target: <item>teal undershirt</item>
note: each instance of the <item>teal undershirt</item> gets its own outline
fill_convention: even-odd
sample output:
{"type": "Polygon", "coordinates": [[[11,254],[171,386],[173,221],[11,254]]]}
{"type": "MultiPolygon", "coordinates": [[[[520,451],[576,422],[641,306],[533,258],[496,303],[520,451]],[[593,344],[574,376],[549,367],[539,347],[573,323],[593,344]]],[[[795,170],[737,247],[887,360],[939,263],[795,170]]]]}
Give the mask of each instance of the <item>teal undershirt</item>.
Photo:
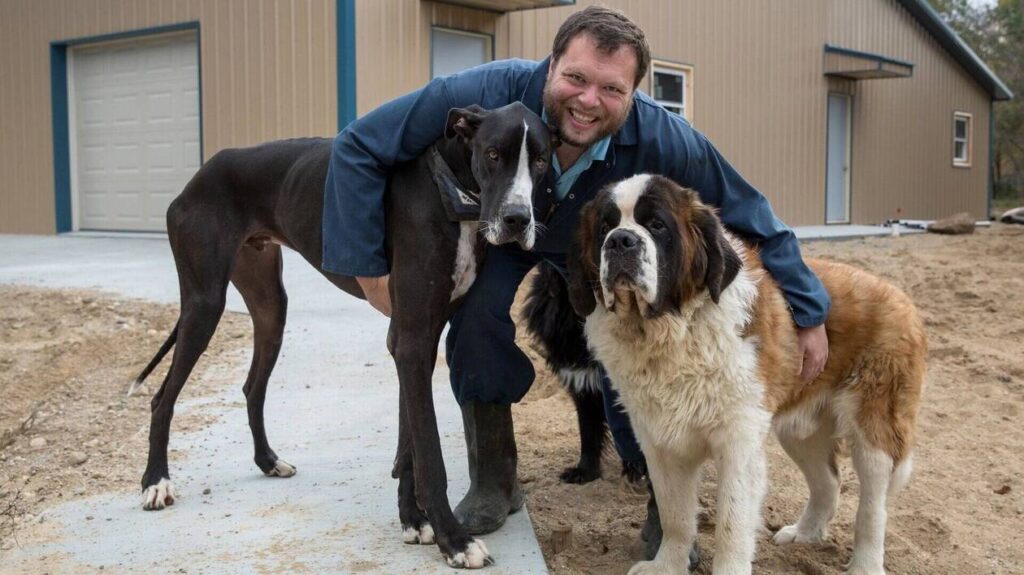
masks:
{"type": "MultiPolygon", "coordinates": [[[[604,161],[610,144],[611,135],[609,135],[591,145],[577,160],[570,168],[563,173],[556,155],[552,159],[552,164],[556,177],[556,193],[558,201],[562,201],[582,173],[589,169],[594,161],[604,161]]],[[[542,115],[542,120],[547,123],[546,110],[542,115]]]]}

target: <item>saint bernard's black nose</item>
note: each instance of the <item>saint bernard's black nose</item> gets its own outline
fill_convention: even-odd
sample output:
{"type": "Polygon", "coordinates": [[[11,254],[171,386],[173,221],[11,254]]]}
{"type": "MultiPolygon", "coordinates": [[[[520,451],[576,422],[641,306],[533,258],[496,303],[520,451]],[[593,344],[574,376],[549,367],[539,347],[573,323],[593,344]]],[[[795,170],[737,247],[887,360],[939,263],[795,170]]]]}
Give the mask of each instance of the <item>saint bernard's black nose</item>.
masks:
{"type": "Polygon", "coordinates": [[[640,239],[638,235],[628,230],[620,229],[612,232],[605,241],[605,249],[610,252],[625,253],[631,252],[637,250],[640,244],[640,239]]]}

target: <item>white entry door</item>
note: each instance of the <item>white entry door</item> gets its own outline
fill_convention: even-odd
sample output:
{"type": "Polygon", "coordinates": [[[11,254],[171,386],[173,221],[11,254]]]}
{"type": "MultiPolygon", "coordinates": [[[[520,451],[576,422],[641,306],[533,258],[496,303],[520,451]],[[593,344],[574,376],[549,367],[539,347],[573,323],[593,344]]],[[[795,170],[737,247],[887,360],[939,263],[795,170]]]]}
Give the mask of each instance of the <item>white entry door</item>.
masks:
{"type": "Polygon", "coordinates": [[[826,185],[826,223],[849,223],[850,192],[850,96],[842,94],[829,94],[828,106],[827,162],[826,185]]]}
{"type": "Polygon", "coordinates": [[[73,208],[76,230],[165,231],[166,208],[200,166],[199,86],[198,43],[195,31],[76,48],[71,51],[71,123],[74,143],[72,156],[74,179],[73,208]]]}

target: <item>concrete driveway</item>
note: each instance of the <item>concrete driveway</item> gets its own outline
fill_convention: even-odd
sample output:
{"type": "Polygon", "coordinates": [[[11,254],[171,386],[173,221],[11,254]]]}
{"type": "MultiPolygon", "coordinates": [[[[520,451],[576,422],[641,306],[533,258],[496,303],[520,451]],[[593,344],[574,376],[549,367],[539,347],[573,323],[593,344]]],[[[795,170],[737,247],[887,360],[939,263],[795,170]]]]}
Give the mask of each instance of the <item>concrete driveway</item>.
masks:
{"type": "MultiPolygon", "coordinates": [[[[251,462],[251,442],[244,408],[219,409],[216,423],[191,434],[172,432],[171,447],[184,452],[186,461],[171,468],[180,500],[163,512],[143,512],[137,490],[110,492],[50,508],[42,514],[54,534],[44,542],[28,542],[2,559],[0,571],[38,573],[42,564],[50,573],[121,572],[196,573],[451,573],[435,546],[402,545],[397,514],[397,482],[389,477],[397,438],[398,385],[393,363],[384,346],[387,322],[367,305],[335,289],[295,253],[285,253],[285,284],[289,294],[289,317],[283,349],[269,387],[266,415],[268,433],[279,456],[297,466],[299,474],[287,480],[264,478],[251,462]]],[[[169,248],[164,237],[30,236],[0,235],[0,283],[76,288],[95,288],[134,298],[177,304],[179,291],[169,248]]],[[[483,537],[497,563],[483,572],[494,574],[544,574],[546,568],[526,510],[512,516],[499,532],[483,537]]],[[[468,482],[459,411],[447,384],[448,372],[442,365],[434,372],[434,395],[453,505],[466,492],[468,482]]],[[[241,391],[234,387],[212,402],[238,403],[241,391]]],[[[240,297],[231,288],[227,305],[230,310],[246,311],[240,297]]],[[[197,407],[185,390],[177,413],[197,407]]],[[[234,367],[240,385],[244,381],[249,359],[234,367]]]]}

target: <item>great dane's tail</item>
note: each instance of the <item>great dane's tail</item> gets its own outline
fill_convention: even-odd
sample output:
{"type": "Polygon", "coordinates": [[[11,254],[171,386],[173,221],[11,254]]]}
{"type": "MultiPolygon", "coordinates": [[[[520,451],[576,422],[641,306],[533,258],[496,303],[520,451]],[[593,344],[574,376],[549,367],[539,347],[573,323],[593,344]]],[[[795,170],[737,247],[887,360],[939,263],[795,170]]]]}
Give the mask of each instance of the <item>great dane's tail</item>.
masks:
{"type": "Polygon", "coordinates": [[[139,389],[146,378],[160,362],[176,342],[180,320],[175,325],[169,336],[149,363],[137,377],[130,387],[127,393],[127,397],[131,396],[139,389]]]}

